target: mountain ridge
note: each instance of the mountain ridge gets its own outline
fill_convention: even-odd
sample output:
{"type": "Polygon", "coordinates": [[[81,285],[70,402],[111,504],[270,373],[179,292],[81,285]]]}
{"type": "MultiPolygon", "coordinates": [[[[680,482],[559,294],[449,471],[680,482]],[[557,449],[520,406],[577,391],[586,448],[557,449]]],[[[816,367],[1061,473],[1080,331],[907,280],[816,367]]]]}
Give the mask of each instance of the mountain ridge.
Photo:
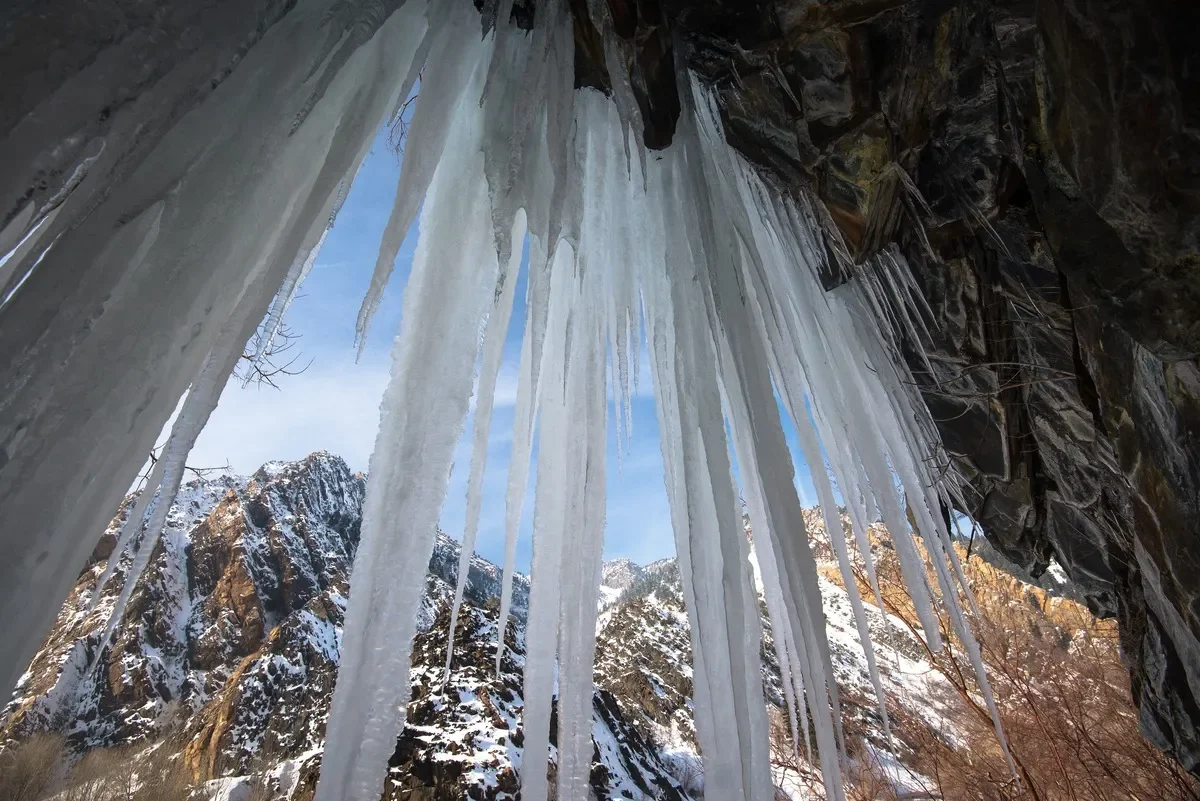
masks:
{"type": "MultiPolygon", "coordinates": [[[[77,750],[164,743],[210,801],[250,801],[252,787],[266,787],[272,800],[311,801],[319,771],[365,490],[364,478],[335,456],[320,451],[298,462],[270,462],[249,477],[223,475],[187,483],[107,648],[100,650],[101,634],[124,582],[130,559],[113,554],[117,533],[131,505],[128,498],[104,534],[0,721],[0,740],[15,742],[37,731],[61,732],[77,750]],[[110,558],[122,559],[94,609],[91,605],[97,579],[110,558]]],[[[412,699],[390,763],[383,801],[515,800],[523,755],[522,678],[529,579],[514,577],[514,621],[507,629],[499,676],[494,665],[500,568],[474,555],[448,677],[444,670],[459,543],[439,531],[429,566],[413,650],[412,699]]],[[[694,724],[691,630],[678,563],[670,557],[642,566],[626,558],[604,562],[595,659],[591,788],[597,799],[701,801],[704,783],[694,724]]],[[[894,730],[884,731],[855,622],[817,510],[804,510],[805,525],[820,568],[818,584],[846,731],[852,739],[852,782],[867,778],[895,794],[932,792],[930,749],[971,748],[971,763],[996,746],[990,728],[967,725],[971,709],[960,701],[974,691],[951,684],[901,614],[905,596],[885,593],[886,612],[868,604],[866,611],[894,730]]],[[[807,714],[789,723],[787,695],[764,606],[760,649],[775,785],[793,798],[809,798],[821,783],[805,748],[807,714]]],[[[1019,614],[1010,627],[1033,638],[1019,646],[1049,647],[1049,665],[1096,635],[1070,621],[1087,610],[1012,580],[992,577],[980,585],[986,595],[998,587],[1003,615],[1019,614]]],[[[871,543],[883,581],[893,557],[878,526],[871,543]]],[[[1105,651],[1109,671],[1100,686],[1114,686],[1115,656],[1105,651]]],[[[1006,715],[1019,706],[1000,700],[1006,715]]],[[[980,576],[979,559],[967,568],[980,576]]]]}

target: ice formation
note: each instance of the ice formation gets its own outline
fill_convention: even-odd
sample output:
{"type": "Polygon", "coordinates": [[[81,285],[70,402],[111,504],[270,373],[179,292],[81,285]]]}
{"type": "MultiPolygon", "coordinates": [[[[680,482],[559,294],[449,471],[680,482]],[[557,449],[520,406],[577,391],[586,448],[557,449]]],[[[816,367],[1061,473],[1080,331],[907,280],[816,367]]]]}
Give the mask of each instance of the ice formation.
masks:
{"type": "MultiPolygon", "coordinates": [[[[796,427],[873,675],[877,670],[854,573],[857,561],[878,594],[866,530],[878,516],[887,524],[928,643],[936,650],[955,640],[973,661],[985,703],[997,716],[960,594],[969,596],[941,510],[958,496],[934,429],[897,351],[900,336],[919,348],[925,316],[902,256],[893,249],[855,266],[837,244],[821,205],[771,185],[728,146],[710,93],[679,67],[682,115],[672,145],[653,154],[641,147],[639,113],[628,85],[618,79],[611,97],[573,86],[574,37],[567,0],[542,0],[530,31],[516,29],[503,0],[494,27],[481,36],[479,14],[467,0],[409,0],[398,5],[308,0],[256,46],[203,108],[184,118],[81,226],[68,197],[24,215],[0,233],[11,252],[0,277],[17,287],[0,341],[24,324],[47,334],[7,346],[4,442],[28,475],[3,484],[7,531],[45,513],[39,492],[68,457],[84,460],[73,473],[78,503],[54,515],[44,540],[14,548],[1,580],[0,616],[20,623],[3,669],[9,682],[46,621],[14,611],[34,596],[50,603],[64,594],[89,546],[79,532],[126,487],[176,400],[188,392],[165,449],[120,535],[136,571],[146,562],[181,479],[185,457],[252,333],[265,351],[381,121],[420,83],[395,201],[356,331],[364,338],[401,242],[420,209],[418,241],[376,445],[317,800],[362,801],[378,798],[408,701],[410,648],[421,590],[455,449],[476,393],[464,560],[469,558],[477,526],[492,399],[525,239],[528,243],[526,314],[508,491],[501,633],[509,610],[516,537],[537,434],[532,583],[526,639],[523,798],[546,798],[552,699],[559,698],[557,798],[585,801],[590,767],[591,682],[604,512],[608,398],[613,395],[618,434],[632,426],[630,397],[643,335],[649,353],[670,509],[694,646],[696,725],[710,798],[768,801],[773,797],[758,645],[760,620],[738,496],[746,499],[792,724],[797,742],[815,740],[829,800],[843,799],[844,740],[823,612],[780,408],[796,427]],[[86,257],[93,265],[83,287],[53,307],[52,291],[69,263],[86,257]],[[853,278],[826,293],[818,276],[831,257],[853,278]],[[842,528],[834,482],[852,522],[853,554],[842,528]]],[[[604,3],[592,3],[601,31],[611,27],[604,3]]],[[[604,56],[613,65],[624,57],[610,36],[604,56]]]]}

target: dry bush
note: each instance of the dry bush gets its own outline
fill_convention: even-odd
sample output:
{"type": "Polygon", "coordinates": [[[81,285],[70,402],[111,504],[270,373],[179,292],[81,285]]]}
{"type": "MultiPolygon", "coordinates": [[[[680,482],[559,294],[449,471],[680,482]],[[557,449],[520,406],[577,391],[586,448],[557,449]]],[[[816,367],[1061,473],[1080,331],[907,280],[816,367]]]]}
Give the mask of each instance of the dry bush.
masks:
{"type": "Polygon", "coordinates": [[[67,753],[64,740],[59,734],[37,733],[19,743],[11,745],[0,751],[0,799],[7,801],[37,801],[55,788],[65,769],[67,753]]]}
{"type": "Polygon", "coordinates": [[[126,761],[114,758],[113,749],[96,749],[87,753],[76,763],[66,781],[66,787],[61,796],[62,801],[109,801],[116,798],[123,799],[133,790],[131,772],[125,768],[126,761]]]}
{"type": "Polygon", "coordinates": [[[190,797],[193,785],[191,776],[180,758],[164,745],[161,745],[143,757],[137,767],[139,783],[137,792],[130,801],[186,801],[190,797]]]}
{"type": "Polygon", "coordinates": [[[669,761],[669,773],[678,783],[680,787],[690,798],[703,798],[704,777],[702,760],[697,758],[679,756],[669,761]]]}
{"type": "MultiPolygon", "coordinates": [[[[1084,607],[1025,584],[975,558],[966,567],[981,613],[974,626],[1019,780],[1013,776],[980,695],[969,659],[956,647],[925,655],[956,696],[954,730],[962,742],[954,743],[914,715],[899,708],[892,711],[895,732],[912,751],[910,766],[934,781],[936,797],[966,801],[1194,801],[1200,798],[1200,784],[1141,736],[1130,692],[1128,671],[1121,663],[1115,622],[1094,619],[1084,607]]],[[[887,553],[877,566],[883,603],[923,645],[919,624],[893,557],[887,553]]],[[[943,637],[953,643],[948,620],[942,619],[943,637]]]]}
{"type": "MultiPolygon", "coordinates": [[[[790,785],[799,785],[804,787],[808,796],[818,798],[825,797],[821,775],[800,752],[800,748],[793,738],[789,723],[785,713],[779,709],[770,707],[768,713],[770,759],[776,799],[787,801],[790,797],[784,787],[790,785]]],[[[802,739],[798,732],[797,738],[802,739]]]]}
{"type": "Polygon", "coordinates": [[[164,744],[148,748],[129,746],[93,749],[82,756],[73,767],[63,784],[63,789],[53,797],[53,801],[189,801],[193,792],[191,777],[182,763],[164,744]]]}

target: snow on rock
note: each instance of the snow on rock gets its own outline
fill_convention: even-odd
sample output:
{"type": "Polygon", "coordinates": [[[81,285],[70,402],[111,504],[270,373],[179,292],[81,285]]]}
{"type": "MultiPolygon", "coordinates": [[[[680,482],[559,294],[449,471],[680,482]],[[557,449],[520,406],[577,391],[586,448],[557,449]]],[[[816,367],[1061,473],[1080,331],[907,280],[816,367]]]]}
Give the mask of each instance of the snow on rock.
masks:
{"type": "Polygon", "coordinates": [[[628,558],[620,558],[606,561],[602,565],[601,581],[603,586],[618,590],[626,590],[646,574],[646,570],[628,558]]]}
{"type": "MultiPolygon", "coordinates": [[[[321,451],[299,462],[270,462],[250,477],[226,475],[194,480],[182,486],[147,570],[139,577],[109,646],[97,654],[104,626],[123,585],[128,559],[122,560],[93,610],[92,596],[134,497],[130,497],[100,539],[91,559],[5,710],[5,735],[49,728],[67,733],[80,747],[105,745],[151,735],[169,722],[162,715],[181,715],[194,730],[189,760],[214,774],[244,766],[262,737],[276,728],[288,741],[274,744],[287,750],[314,745],[323,739],[325,709],[337,665],[348,578],[359,537],[365,481],[337,457],[321,451]],[[214,729],[218,706],[231,716],[214,729]],[[276,700],[297,694],[286,708],[276,708],[276,700]],[[308,722],[303,718],[315,707],[321,713],[308,722]]],[[[459,545],[439,531],[418,620],[422,629],[432,624],[439,603],[453,590],[459,545]]],[[[480,605],[499,594],[500,569],[477,557],[471,561],[466,596],[480,605]]],[[[527,607],[528,581],[519,575],[514,587],[514,607],[519,618],[527,607]]]]}
{"type": "MultiPolygon", "coordinates": [[[[48,728],[66,732],[81,747],[152,737],[171,725],[183,733],[182,758],[215,800],[250,798],[258,781],[293,801],[311,800],[324,751],[325,729],[340,656],[349,572],[361,519],[364,481],[335,456],[317,452],[301,462],[270,462],[251,477],[219,476],[185,484],[169,516],[167,530],[96,670],[87,672],[112,602],[125,577],[121,566],[93,612],[90,597],[130,502],[111,524],[6,712],[5,737],[48,728]]],[[[389,760],[385,799],[434,788],[455,798],[515,799],[524,745],[522,680],[529,582],[519,574],[512,585],[513,615],[498,676],[493,663],[501,569],[476,555],[471,558],[460,622],[453,640],[453,671],[443,688],[443,664],[460,550],[457,542],[438,531],[418,615],[407,723],[389,760]]],[[[668,558],[643,567],[620,558],[602,564],[603,612],[598,624],[592,703],[590,789],[598,799],[697,799],[702,785],[695,719],[691,637],[678,562],[668,558]]],[[[868,668],[845,589],[822,574],[819,584],[834,670],[847,714],[861,723],[881,764],[894,765],[895,784],[902,787],[905,767],[879,726],[868,668]]],[[[888,694],[952,740],[946,690],[932,677],[920,646],[897,622],[870,606],[867,613],[888,694]]],[[[785,692],[769,621],[762,608],[762,684],[767,703],[782,710],[785,692]]],[[[837,559],[824,539],[819,510],[805,510],[818,563],[833,576],[837,559]]]]}
{"type": "Polygon", "coordinates": [[[628,558],[603,561],[601,568],[600,599],[600,607],[602,611],[608,608],[618,601],[624,592],[628,590],[645,575],[645,569],[628,558]]]}

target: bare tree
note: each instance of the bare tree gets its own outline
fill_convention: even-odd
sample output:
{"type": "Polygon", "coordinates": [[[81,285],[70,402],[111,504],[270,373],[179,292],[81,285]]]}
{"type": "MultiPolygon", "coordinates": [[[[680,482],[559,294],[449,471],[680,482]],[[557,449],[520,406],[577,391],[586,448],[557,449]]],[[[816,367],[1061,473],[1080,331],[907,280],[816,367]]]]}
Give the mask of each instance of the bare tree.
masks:
{"type": "MultiPolygon", "coordinates": [[[[1152,746],[1139,731],[1113,621],[1097,620],[1082,605],[1048,595],[975,558],[965,566],[981,612],[973,623],[1019,780],[1013,778],[976,684],[975,675],[943,614],[940,627],[947,644],[938,653],[928,648],[892,552],[879,549],[876,565],[885,610],[901,623],[925,652],[925,658],[953,693],[955,743],[918,716],[898,706],[890,710],[894,732],[911,751],[911,766],[934,782],[933,794],[942,798],[987,801],[1132,801],[1151,798],[1176,801],[1198,801],[1200,786],[1178,764],[1152,746]]],[[[865,593],[869,584],[861,568],[855,578],[865,593]]]]}

